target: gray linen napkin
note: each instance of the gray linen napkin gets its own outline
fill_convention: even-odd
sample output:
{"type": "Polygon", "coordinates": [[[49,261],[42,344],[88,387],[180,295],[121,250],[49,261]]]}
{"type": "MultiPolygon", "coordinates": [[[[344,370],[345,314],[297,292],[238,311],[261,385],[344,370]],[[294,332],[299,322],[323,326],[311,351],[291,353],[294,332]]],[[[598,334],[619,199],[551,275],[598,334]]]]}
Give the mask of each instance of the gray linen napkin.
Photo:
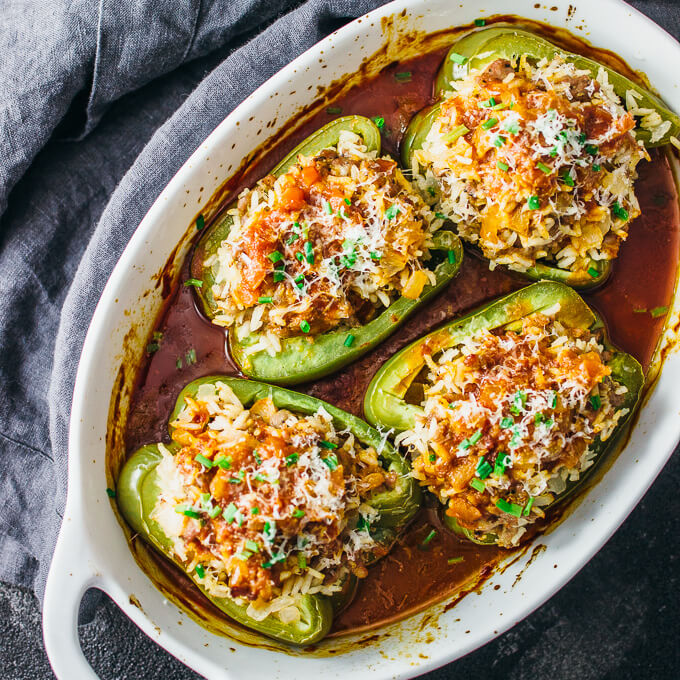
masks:
{"type": "Polygon", "coordinates": [[[0,580],[33,587],[41,597],[64,506],[66,490],[67,425],[75,373],[85,333],[100,293],[122,250],[157,195],[197,146],[242,99],[297,55],[342,24],[382,3],[376,0],[311,0],[262,30],[275,17],[297,5],[300,1],[232,0],[170,2],[103,0],[98,4],[88,0],[19,3],[0,0],[0,187],[0,345],[3,351],[0,360],[0,580]],[[252,41],[233,51],[234,46],[255,35],[252,41]]]}

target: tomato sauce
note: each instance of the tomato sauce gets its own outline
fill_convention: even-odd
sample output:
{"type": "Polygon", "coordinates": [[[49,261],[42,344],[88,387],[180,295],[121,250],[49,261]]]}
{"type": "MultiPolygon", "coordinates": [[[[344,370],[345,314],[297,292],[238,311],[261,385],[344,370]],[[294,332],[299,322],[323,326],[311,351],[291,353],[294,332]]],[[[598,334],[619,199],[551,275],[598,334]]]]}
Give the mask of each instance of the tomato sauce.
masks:
{"type": "MultiPolygon", "coordinates": [[[[643,214],[630,226],[630,235],[621,248],[612,276],[601,288],[584,296],[604,317],[613,343],[638,358],[647,370],[664,325],[663,308],[670,304],[675,284],[679,245],[678,197],[670,165],[663,152],[653,150],[650,162],[640,162],[636,189],[643,214]]],[[[425,507],[392,552],[369,570],[353,601],[335,620],[333,634],[370,628],[420,610],[488,574],[506,552],[494,547],[478,546],[458,538],[441,526],[434,509],[425,507]],[[437,533],[424,547],[422,543],[433,527],[437,533]]],[[[205,320],[198,311],[191,289],[179,285],[155,328],[163,333],[160,349],[151,356],[141,376],[128,423],[126,441],[129,452],[146,443],[167,439],[167,421],[180,388],[195,378],[211,374],[239,375],[228,354],[224,331],[205,320]]],[[[520,277],[500,270],[489,271],[487,263],[468,253],[458,275],[439,296],[422,309],[391,338],[341,372],[297,388],[355,414],[362,415],[362,398],[372,377],[385,360],[410,341],[486,301],[527,285],[520,277]]],[[[406,62],[392,64],[371,80],[353,88],[340,100],[332,102],[332,112],[322,111],[300,129],[284,147],[276,150],[254,170],[248,169],[248,183],[264,175],[294,144],[337,115],[357,114],[383,118],[383,152],[398,157],[398,144],[412,115],[432,102],[433,80],[446,51],[438,50],[406,62]]],[[[189,276],[186,262],[183,279],[189,276]]]]}

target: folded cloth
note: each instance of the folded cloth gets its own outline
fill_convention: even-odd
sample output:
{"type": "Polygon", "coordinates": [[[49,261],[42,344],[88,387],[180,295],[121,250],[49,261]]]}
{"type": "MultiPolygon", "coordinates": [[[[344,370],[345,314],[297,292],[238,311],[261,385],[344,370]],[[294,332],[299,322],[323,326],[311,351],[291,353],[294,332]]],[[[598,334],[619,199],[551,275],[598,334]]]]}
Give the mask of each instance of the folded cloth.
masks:
{"type": "Polygon", "coordinates": [[[61,519],[66,493],[67,427],[75,374],[84,336],[100,293],[123,248],[160,191],[202,141],[252,90],[307,48],[343,24],[382,3],[378,0],[285,0],[276,4],[266,0],[191,1],[158,3],[151,0],[60,0],[53,2],[0,0],[0,54],[0,213],[0,327],[2,399],[0,427],[0,579],[33,588],[41,596],[61,519]]]}

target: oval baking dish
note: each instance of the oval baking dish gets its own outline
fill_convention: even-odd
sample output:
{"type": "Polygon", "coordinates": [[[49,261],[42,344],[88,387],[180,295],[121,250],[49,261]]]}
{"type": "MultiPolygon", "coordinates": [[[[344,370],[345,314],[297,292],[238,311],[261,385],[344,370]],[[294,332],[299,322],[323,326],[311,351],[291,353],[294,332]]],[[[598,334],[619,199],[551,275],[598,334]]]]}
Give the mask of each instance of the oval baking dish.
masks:
{"type": "MultiPolygon", "coordinates": [[[[206,139],[161,193],[128,244],[107,284],[88,331],[76,381],[69,436],[68,502],[45,594],[44,635],[49,657],[58,678],[95,678],[79,647],[77,629],[78,607],[83,594],[90,586],[104,590],[147,635],[197,672],[209,678],[267,679],[321,674],[325,679],[414,677],[460,657],[507,630],[556,592],[598,551],[635,506],[669,458],[680,435],[680,424],[667,405],[677,403],[680,356],[668,352],[655,386],[643,404],[628,442],[599,483],[591,488],[565,520],[540,539],[542,549],[523,554],[481,587],[478,595],[467,596],[450,609],[444,600],[411,617],[387,625],[367,635],[360,632],[325,640],[310,649],[291,649],[224,622],[203,627],[194,620],[204,611],[195,601],[190,613],[173,605],[173,593],[163,587],[163,575],[146,575],[161,568],[124,533],[106,492],[124,462],[123,426],[128,415],[137,367],[164,300],[155,279],[161,271],[177,280],[196,233],[192,221],[226,176],[236,171],[234,158],[245,158],[259,145],[263,129],[274,139],[287,131],[285,123],[310,102],[305,94],[358,71],[366,58],[375,72],[397,60],[416,56],[423,46],[443,48],[454,41],[456,35],[440,33],[446,27],[467,26],[511,11],[570,30],[622,56],[632,67],[644,71],[671,108],[680,111],[680,99],[669,64],[680,60],[680,46],[657,26],[620,0],[577,3],[555,0],[553,10],[536,4],[489,0],[481,11],[478,2],[397,0],[347,25],[296,59],[246,99],[206,139]]],[[[667,324],[677,319],[677,294],[667,324]]]]}

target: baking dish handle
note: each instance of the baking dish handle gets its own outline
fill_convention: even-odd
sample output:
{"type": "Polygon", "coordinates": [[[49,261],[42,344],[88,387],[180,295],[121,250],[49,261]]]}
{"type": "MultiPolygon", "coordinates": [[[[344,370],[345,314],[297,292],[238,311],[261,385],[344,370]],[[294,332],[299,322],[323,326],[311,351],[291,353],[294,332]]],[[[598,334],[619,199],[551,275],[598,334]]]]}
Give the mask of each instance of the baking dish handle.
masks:
{"type": "Polygon", "coordinates": [[[73,519],[73,514],[66,512],[48,575],[43,606],[43,633],[46,652],[53,670],[59,680],[98,680],[98,677],[86,659],[81,648],[78,635],[78,618],[80,603],[85,592],[92,587],[101,587],[101,579],[84,540],[82,530],[73,519]]]}

